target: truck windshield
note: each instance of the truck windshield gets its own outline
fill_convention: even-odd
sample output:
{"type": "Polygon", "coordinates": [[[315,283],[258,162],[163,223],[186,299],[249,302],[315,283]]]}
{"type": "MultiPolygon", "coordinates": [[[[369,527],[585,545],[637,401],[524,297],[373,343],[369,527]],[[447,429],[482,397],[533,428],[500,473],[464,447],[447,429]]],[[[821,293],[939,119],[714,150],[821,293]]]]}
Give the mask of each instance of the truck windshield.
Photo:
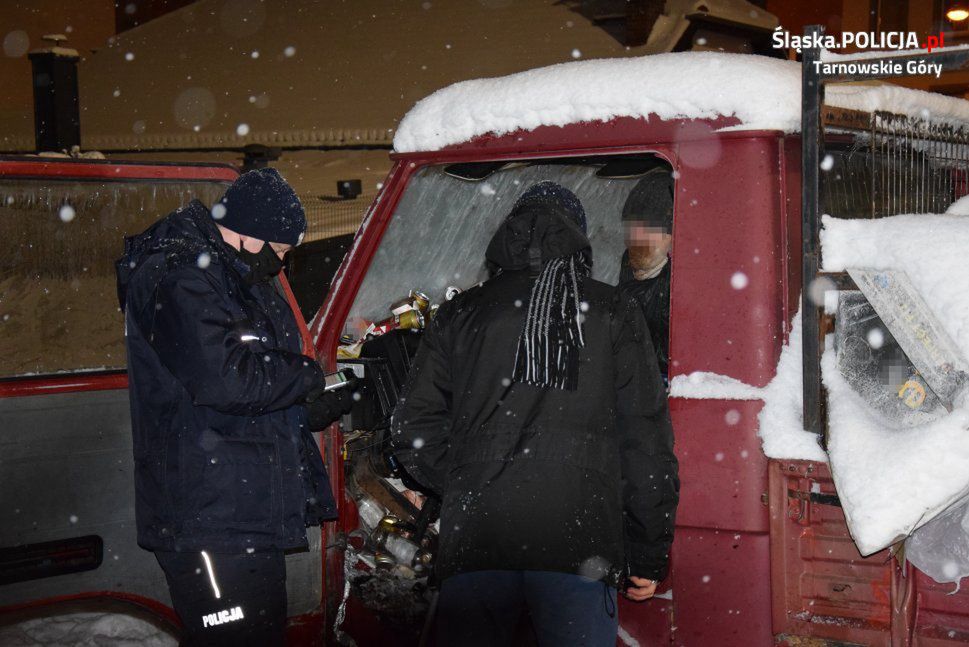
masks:
{"type": "Polygon", "coordinates": [[[209,205],[225,191],[225,185],[216,182],[106,181],[63,181],[44,179],[0,179],[0,378],[29,375],[119,369],[125,366],[123,326],[115,284],[114,261],[123,254],[123,236],[141,232],[157,219],[196,198],[209,205]]]}
{"type": "Polygon", "coordinates": [[[581,200],[587,215],[589,236],[593,249],[593,278],[615,285],[618,281],[621,258],[624,251],[621,214],[625,200],[639,178],[609,179],[596,176],[599,166],[592,164],[539,163],[526,165],[509,165],[479,181],[470,181],[448,175],[443,166],[426,167],[417,171],[410,181],[376,253],[352,308],[345,332],[359,338],[370,323],[390,317],[389,304],[413,290],[425,293],[433,304],[442,302],[449,285],[464,290],[486,279],[485,251],[490,239],[519,196],[532,185],[545,180],[553,181],[573,191],[581,200]]]}

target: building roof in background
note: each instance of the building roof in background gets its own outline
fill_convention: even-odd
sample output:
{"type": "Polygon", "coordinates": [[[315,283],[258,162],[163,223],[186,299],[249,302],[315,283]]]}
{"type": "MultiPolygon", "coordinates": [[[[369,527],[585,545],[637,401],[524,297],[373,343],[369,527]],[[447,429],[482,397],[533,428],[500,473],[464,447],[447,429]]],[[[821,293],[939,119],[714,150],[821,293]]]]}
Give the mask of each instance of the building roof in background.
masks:
{"type": "MultiPolygon", "coordinates": [[[[274,146],[345,146],[390,145],[398,119],[421,97],[461,79],[502,75],[576,58],[596,58],[636,54],[557,0],[478,0],[463,2],[388,0],[253,2],[245,0],[201,0],[115,37],[110,44],[79,65],[82,148],[110,151],[141,148],[164,149],[202,149],[259,143],[274,146]]],[[[6,149],[32,149],[33,143],[31,115],[6,128],[6,149]]]]}

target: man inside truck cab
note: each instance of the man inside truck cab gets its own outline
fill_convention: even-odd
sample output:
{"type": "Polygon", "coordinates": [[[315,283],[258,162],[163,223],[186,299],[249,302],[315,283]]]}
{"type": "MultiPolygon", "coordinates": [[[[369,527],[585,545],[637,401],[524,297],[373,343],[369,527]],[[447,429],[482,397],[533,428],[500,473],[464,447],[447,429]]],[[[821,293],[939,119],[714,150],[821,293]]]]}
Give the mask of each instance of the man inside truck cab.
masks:
{"type": "Polygon", "coordinates": [[[672,240],[673,194],[673,177],[669,168],[659,167],[653,169],[640,179],[627,198],[622,211],[622,220],[627,250],[623,256],[620,273],[620,290],[626,296],[636,301],[641,308],[646,320],[661,372],[668,375],[671,264],[669,257],[672,240]]]}
{"type": "Polygon", "coordinates": [[[678,494],[677,466],[664,388],[640,308],[612,287],[591,279],[592,250],[585,232],[585,213],[575,194],[556,184],[542,181],[521,195],[485,251],[492,278],[441,306],[419,347],[408,383],[392,420],[392,440],[395,452],[409,475],[442,497],[439,550],[434,573],[442,583],[437,610],[438,645],[510,645],[523,610],[527,608],[541,645],[614,645],[617,637],[616,589],[637,602],[651,597],[666,573],[678,494]]]}
{"type": "Polygon", "coordinates": [[[117,263],[119,297],[124,311],[135,466],[136,514],[139,546],[154,552],[167,578],[173,605],[183,624],[183,645],[282,645],[287,611],[284,551],[307,547],[306,528],[336,516],[336,508],[318,446],[310,432],[331,423],[350,403],[350,394],[323,394],[324,372],[305,352],[296,318],[277,281],[285,253],[300,242],[306,226],[304,211],[293,189],[271,168],[241,174],[211,211],[197,200],[161,219],[141,234],[126,239],[124,256],[117,263]]]}

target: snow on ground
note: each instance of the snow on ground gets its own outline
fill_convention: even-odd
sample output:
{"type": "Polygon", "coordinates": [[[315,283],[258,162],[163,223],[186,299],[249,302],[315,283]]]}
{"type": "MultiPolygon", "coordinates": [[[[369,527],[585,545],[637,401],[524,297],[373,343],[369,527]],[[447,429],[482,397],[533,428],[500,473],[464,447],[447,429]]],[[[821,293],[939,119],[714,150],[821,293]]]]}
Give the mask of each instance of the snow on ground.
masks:
{"type": "MultiPolygon", "coordinates": [[[[835,481],[854,540],[863,554],[874,553],[919,528],[969,492],[969,406],[962,404],[949,414],[917,427],[905,427],[876,413],[843,379],[832,352],[826,352],[822,364],[823,379],[828,393],[829,429],[829,453],[835,481]]],[[[824,270],[839,271],[849,268],[904,270],[937,319],[965,356],[969,357],[969,269],[964,250],[969,249],[969,220],[963,215],[900,215],[876,220],[840,220],[825,215],[821,234],[824,270]]]]}
{"type": "MultiPolygon", "coordinates": [[[[686,52],[630,58],[578,61],[534,69],[504,77],[464,81],[448,86],[419,101],[401,121],[393,143],[398,152],[434,150],[490,133],[499,135],[544,126],[559,126],[586,121],[606,121],[618,117],[713,119],[720,116],[736,117],[740,124],[729,129],[799,131],[801,115],[801,72],[800,63],[758,56],[709,52],[686,52]]],[[[863,110],[879,109],[941,121],[969,122],[969,101],[888,85],[839,85],[826,88],[827,105],[863,110]]]]}
{"type": "Polygon", "coordinates": [[[175,647],[177,640],[156,625],[132,616],[116,613],[79,612],[30,619],[8,626],[0,626],[0,645],[7,647],[175,647]]]}

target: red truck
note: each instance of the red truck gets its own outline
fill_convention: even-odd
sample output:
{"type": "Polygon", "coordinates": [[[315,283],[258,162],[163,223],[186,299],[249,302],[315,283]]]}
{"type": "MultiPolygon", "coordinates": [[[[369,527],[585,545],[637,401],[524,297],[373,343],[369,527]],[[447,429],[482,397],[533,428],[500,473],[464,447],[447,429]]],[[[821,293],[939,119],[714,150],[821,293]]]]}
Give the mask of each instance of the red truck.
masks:
{"type": "MultiPolygon", "coordinates": [[[[664,166],[675,178],[671,309],[670,378],[706,370],[761,388],[772,380],[805,284],[802,203],[802,172],[802,138],[785,127],[758,127],[721,107],[697,116],[658,109],[649,115],[592,115],[550,124],[523,124],[394,154],[392,171],[356,235],[310,331],[318,355],[328,369],[344,365],[382,379],[369,379],[371,415],[357,414],[322,434],[322,448],[341,507],[339,521],[327,525],[311,552],[289,557],[291,637],[295,645],[352,639],[358,644],[418,644],[432,596],[426,589],[426,568],[433,562],[434,529],[403,494],[407,481],[382,449],[381,431],[424,321],[452,288],[464,289],[485,278],[483,246],[516,197],[532,182],[551,179],[575,191],[586,207],[598,278],[615,284],[623,245],[619,216],[625,197],[644,170],[664,166]],[[394,330],[401,332],[395,346],[368,353],[367,344],[394,330]]],[[[127,234],[192,196],[215,197],[236,172],[223,167],[5,160],[0,165],[0,183],[15,200],[0,203],[0,211],[31,202],[17,187],[34,181],[26,196],[66,183],[70,191],[36,204],[49,235],[27,234],[19,245],[62,244],[43,253],[55,263],[44,270],[29,246],[4,271],[3,314],[8,313],[7,294],[38,298],[31,328],[15,340],[5,328],[0,405],[0,547],[3,569],[0,608],[9,619],[29,608],[85,597],[134,603],[172,620],[160,571],[134,541],[129,424],[120,337],[91,338],[100,325],[121,333],[111,279],[87,286],[89,246],[65,228],[83,217],[127,234]],[[81,321],[68,318],[77,306],[50,298],[54,284],[101,298],[81,321]],[[148,183],[152,201],[164,194],[170,202],[152,213],[123,189],[148,183]],[[72,244],[79,262],[66,263],[72,244]]],[[[851,541],[826,462],[767,458],[758,437],[760,401],[674,397],[670,400],[682,486],[670,576],[649,603],[621,602],[619,643],[627,645],[948,645],[969,642],[969,594],[951,591],[882,552],[863,559],[851,541]]],[[[823,149],[843,178],[863,177],[873,165],[873,150],[860,145],[844,115],[864,121],[864,115],[841,112],[840,132],[827,132],[823,149]]],[[[867,195],[823,189],[817,199],[844,217],[869,217],[867,195]]],[[[958,197],[952,184],[943,199],[958,197]]]]}
{"type": "MultiPolygon", "coordinates": [[[[437,304],[451,287],[466,288],[486,278],[482,255],[489,237],[520,193],[532,183],[552,179],[578,194],[588,215],[597,279],[616,284],[623,246],[619,213],[637,177],[661,164],[675,179],[670,336],[670,378],[708,371],[762,389],[773,379],[796,313],[819,271],[817,233],[822,211],[850,219],[892,215],[873,197],[877,180],[899,192],[927,179],[912,172],[912,164],[942,164],[942,157],[917,154],[915,128],[889,136],[878,131],[879,109],[904,109],[917,122],[927,95],[873,87],[865,100],[881,107],[860,111],[857,89],[829,90],[833,105],[825,105],[815,75],[815,103],[800,102],[801,67],[793,63],[693,58],[647,57],[679,73],[684,89],[706,77],[705,96],[690,93],[701,105],[682,109],[649,99],[653,90],[642,81],[644,114],[635,115],[635,104],[591,96],[623,83],[640,83],[623,72],[628,62],[590,62],[569,72],[563,65],[511,77],[458,84],[423,101],[400,126],[393,170],[363,223],[311,328],[320,355],[335,366],[339,357],[354,357],[361,339],[387,328],[391,309],[409,294],[421,293],[437,304]],[[731,89],[709,78],[718,74],[770,94],[740,96],[735,114],[724,114],[731,89]],[[775,125],[764,126],[757,102],[764,101],[775,125]],[[577,99],[562,89],[593,86],[577,99]],[[802,149],[801,122],[812,135],[802,149]],[[793,90],[790,104],[774,94],[793,90]],[[802,174],[804,154],[812,165],[802,174]]],[[[826,460],[768,459],[758,438],[760,400],[672,397],[670,401],[682,486],[670,575],[651,602],[620,604],[620,645],[949,645],[969,642],[969,596],[899,563],[885,550],[864,558],[852,542],[826,460]]],[[[375,502],[395,516],[416,517],[386,483],[367,450],[380,435],[352,425],[352,439],[336,434],[327,440],[327,456],[347,458],[344,469],[332,469],[335,487],[347,494],[340,523],[329,529],[327,544],[367,526],[375,502]]],[[[369,645],[407,641],[378,632],[379,607],[361,602],[354,586],[339,613],[343,631],[369,645]]],[[[374,551],[333,549],[325,563],[331,607],[342,597],[345,574],[368,569],[382,556],[379,536],[374,551]]],[[[812,382],[820,389],[817,357],[806,361],[805,429],[812,430],[824,393],[810,394],[812,382]]],[[[824,330],[816,304],[807,301],[805,334],[819,341],[804,344],[805,352],[818,354],[824,330]]],[[[949,180],[933,187],[933,208],[944,207],[966,192],[947,170],[949,180]]],[[[849,287],[842,277],[830,277],[833,287],[849,287]]]]}

